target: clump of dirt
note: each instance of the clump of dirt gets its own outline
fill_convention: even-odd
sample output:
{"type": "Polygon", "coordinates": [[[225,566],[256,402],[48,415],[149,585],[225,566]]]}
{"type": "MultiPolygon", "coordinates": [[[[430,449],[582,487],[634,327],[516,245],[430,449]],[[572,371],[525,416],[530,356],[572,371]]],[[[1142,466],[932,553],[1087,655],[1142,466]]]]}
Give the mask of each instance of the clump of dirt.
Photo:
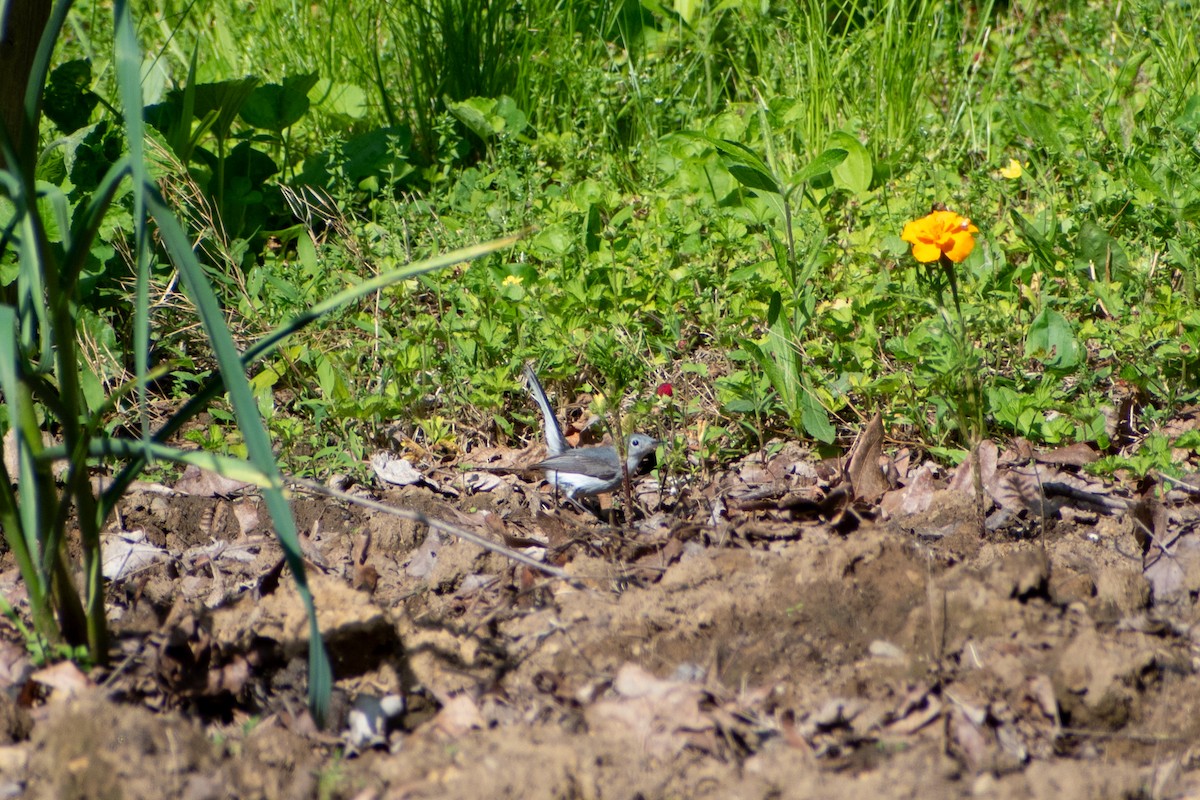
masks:
{"type": "MultiPolygon", "coordinates": [[[[913,463],[875,504],[855,496],[857,475],[884,486],[859,457],[848,486],[840,471],[789,446],[737,465],[709,486],[639,487],[645,515],[619,527],[553,505],[517,476],[420,474],[420,482],[375,497],[424,517],[401,518],[331,500],[305,499],[299,506],[311,584],[337,679],[333,725],[321,732],[304,709],[307,621],[257,500],[223,491],[177,498],[159,491],[131,495],[129,517],[154,535],[122,540],[140,566],[115,576],[110,597],[120,653],[112,668],[69,679],[32,670],[8,633],[0,654],[12,699],[1,707],[0,763],[29,797],[503,797],[524,798],[942,796],[1001,798],[1188,797],[1200,791],[1200,678],[1197,674],[1196,597],[1186,557],[1168,570],[1161,562],[1187,550],[1196,516],[1187,495],[1148,500],[1057,466],[1027,481],[1028,459],[981,448],[977,477],[913,463]]],[[[0,576],[7,598],[21,602],[7,571],[0,576]]]]}

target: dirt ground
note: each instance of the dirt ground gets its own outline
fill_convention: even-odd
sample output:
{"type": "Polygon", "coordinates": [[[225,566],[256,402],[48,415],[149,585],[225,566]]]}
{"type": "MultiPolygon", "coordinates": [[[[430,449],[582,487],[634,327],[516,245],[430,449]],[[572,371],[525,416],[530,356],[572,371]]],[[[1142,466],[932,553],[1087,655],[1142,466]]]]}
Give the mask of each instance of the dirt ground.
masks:
{"type": "MultiPolygon", "coordinates": [[[[349,493],[429,516],[565,572],[561,578],[422,523],[327,497],[298,494],[295,505],[323,630],[338,677],[332,724],[319,731],[305,709],[305,618],[257,497],[193,474],[172,487],[142,486],[130,495],[106,542],[115,658],[86,676],[68,663],[37,669],[7,621],[0,626],[0,798],[640,798],[828,798],[833,797],[1200,798],[1200,686],[1197,615],[1200,569],[1194,496],[1188,488],[1155,482],[1130,487],[1085,476],[1086,447],[1042,454],[984,444],[974,465],[948,472],[904,454],[881,460],[876,443],[843,462],[819,462],[795,444],[776,445],[709,479],[642,478],[633,521],[614,525],[555,504],[534,476],[422,468],[406,487],[353,487],[349,493]]],[[[24,592],[8,555],[0,564],[0,591],[20,610],[24,592]]],[[[475,454],[476,463],[531,463],[533,453],[475,454]]]]}

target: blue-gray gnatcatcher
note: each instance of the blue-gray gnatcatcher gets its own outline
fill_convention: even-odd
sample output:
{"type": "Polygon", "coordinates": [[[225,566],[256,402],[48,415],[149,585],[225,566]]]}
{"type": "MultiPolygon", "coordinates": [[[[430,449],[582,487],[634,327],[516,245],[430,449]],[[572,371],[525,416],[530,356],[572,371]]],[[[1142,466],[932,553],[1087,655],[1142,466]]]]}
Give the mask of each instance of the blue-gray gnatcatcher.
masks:
{"type": "Polygon", "coordinates": [[[524,375],[530,392],[541,411],[549,457],[530,468],[543,470],[548,481],[557,489],[561,489],[572,504],[586,512],[579,499],[613,491],[622,484],[624,471],[633,479],[643,459],[656,450],[658,443],[653,437],[643,433],[632,433],[626,440],[625,471],[615,446],[607,445],[572,448],[563,435],[553,410],[531,366],[525,364],[524,375]]]}

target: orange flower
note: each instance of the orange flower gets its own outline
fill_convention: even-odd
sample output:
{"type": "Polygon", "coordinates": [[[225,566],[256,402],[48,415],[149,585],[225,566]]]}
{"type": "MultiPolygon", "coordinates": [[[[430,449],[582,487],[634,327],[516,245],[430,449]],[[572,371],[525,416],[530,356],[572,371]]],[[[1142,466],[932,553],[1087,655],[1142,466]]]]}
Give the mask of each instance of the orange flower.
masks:
{"type": "Polygon", "coordinates": [[[902,240],[911,243],[913,256],[919,261],[925,263],[938,261],[944,254],[950,261],[957,263],[962,261],[972,252],[975,243],[971,234],[979,231],[968,219],[950,211],[936,211],[923,218],[909,222],[905,226],[901,236],[902,240]]]}

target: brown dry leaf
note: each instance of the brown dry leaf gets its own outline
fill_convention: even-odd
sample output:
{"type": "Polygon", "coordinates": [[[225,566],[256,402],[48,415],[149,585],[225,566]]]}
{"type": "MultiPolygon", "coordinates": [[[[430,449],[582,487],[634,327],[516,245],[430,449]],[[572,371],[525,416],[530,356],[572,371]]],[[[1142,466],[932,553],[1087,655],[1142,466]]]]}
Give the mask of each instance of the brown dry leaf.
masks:
{"type": "Polygon", "coordinates": [[[23,684],[32,669],[32,664],[26,649],[17,643],[5,640],[0,640],[0,691],[7,691],[12,687],[23,684]]]}
{"type": "Polygon", "coordinates": [[[468,695],[464,693],[456,695],[448,700],[434,718],[427,723],[428,729],[435,734],[454,739],[459,738],[471,730],[485,728],[485,722],[475,701],[468,695]]]}
{"type": "Polygon", "coordinates": [[[233,504],[233,512],[238,524],[240,532],[243,537],[249,536],[258,532],[263,528],[262,507],[256,498],[245,502],[238,502],[233,504]]]}
{"type": "Polygon", "coordinates": [[[387,452],[378,452],[370,457],[370,464],[375,475],[384,483],[399,486],[430,484],[422,473],[415,468],[407,459],[397,457],[387,452]]]}
{"type": "Polygon", "coordinates": [[[1080,442],[1074,444],[1058,448],[1048,453],[1037,455],[1035,459],[1042,463],[1063,466],[1070,466],[1081,467],[1094,462],[1099,459],[1099,455],[1089,443],[1080,442]]]}
{"type": "Polygon", "coordinates": [[[877,412],[860,435],[853,448],[847,472],[855,498],[870,503],[876,503],[888,488],[887,481],[880,464],[883,455],[881,447],[884,435],[881,412],[877,412]]]}
{"type": "Polygon", "coordinates": [[[468,469],[479,468],[485,470],[502,470],[523,471],[527,465],[540,461],[546,454],[545,447],[540,444],[521,450],[517,450],[507,447],[474,446],[470,451],[470,464],[463,464],[468,469]]]}
{"type": "Polygon", "coordinates": [[[927,689],[925,685],[917,687],[906,696],[897,710],[894,721],[886,727],[889,734],[911,735],[941,716],[943,709],[943,703],[927,689]]]}
{"type": "Polygon", "coordinates": [[[193,466],[188,466],[181,477],[172,487],[175,491],[198,496],[211,497],[228,497],[239,493],[253,484],[228,478],[216,473],[193,466]]]}
{"type": "Polygon", "coordinates": [[[979,769],[987,763],[992,748],[990,731],[983,727],[986,717],[986,709],[978,709],[956,705],[949,709],[949,727],[951,740],[966,762],[973,769],[979,769]]]}
{"type": "Polygon", "coordinates": [[[907,516],[922,513],[931,506],[934,493],[934,479],[932,469],[926,464],[917,469],[909,483],[901,489],[888,492],[880,500],[880,510],[887,517],[907,516]]]}
{"type": "Polygon", "coordinates": [[[1177,439],[1184,434],[1200,428],[1200,407],[1190,406],[1180,410],[1162,426],[1160,433],[1169,440],[1177,439]]]}
{"type": "Polygon", "coordinates": [[[250,666],[246,659],[239,655],[235,655],[230,661],[222,666],[211,669],[208,674],[206,694],[215,696],[223,692],[228,692],[236,696],[240,694],[249,680],[251,673],[250,666]]]}
{"type": "Polygon", "coordinates": [[[48,688],[52,691],[50,702],[61,702],[77,696],[93,685],[89,678],[71,661],[63,661],[35,672],[30,676],[31,680],[48,688]]]}
{"type": "Polygon", "coordinates": [[[413,552],[405,568],[405,574],[413,578],[422,579],[432,574],[437,565],[438,556],[441,551],[449,542],[450,537],[430,528],[422,545],[413,552]]]}
{"type": "Polygon", "coordinates": [[[1035,516],[1057,516],[1059,506],[1045,498],[1043,487],[1051,471],[1035,467],[1028,469],[1009,469],[1000,474],[995,483],[995,489],[991,493],[993,498],[1001,508],[1014,513],[1026,511],[1035,516]]]}
{"type": "Polygon", "coordinates": [[[585,714],[590,727],[598,730],[621,734],[632,734],[645,752],[655,757],[664,758],[677,754],[692,741],[695,734],[714,731],[716,723],[700,709],[705,693],[701,685],[690,682],[659,679],[636,664],[626,663],[619,670],[613,685],[616,697],[599,701],[588,708],[585,714]]]}
{"type": "Polygon", "coordinates": [[[1156,530],[1154,540],[1144,558],[1144,575],[1151,585],[1154,598],[1159,602],[1188,596],[1193,593],[1200,592],[1200,533],[1194,525],[1189,527],[1169,542],[1167,530],[1156,530]],[[1167,544],[1168,550],[1164,552],[1158,543],[1167,544]]]}
{"type": "Polygon", "coordinates": [[[811,755],[813,751],[812,747],[798,729],[794,711],[789,709],[782,712],[779,723],[780,730],[785,743],[790,747],[811,755]]]}
{"type": "Polygon", "coordinates": [[[357,564],[353,566],[352,581],[352,586],[357,589],[371,593],[375,592],[379,582],[380,576],[376,568],[370,564],[357,564]]]}
{"type": "Polygon", "coordinates": [[[786,447],[778,454],[765,461],[762,453],[752,454],[735,463],[721,479],[720,495],[731,499],[747,501],[779,498],[788,493],[796,484],[807,486],[814,484],[813,479],[803,477],[797,467],[798,461],[802,456],[796,449],[786,447]]]}
{"type": "Polygon", "coordinates": [[[145,530],[101,534],[102,552],[102,575],[110,581],[120,580],[168,557],[168,552],[147,542],[145,530]]]}
{"type": "MultiPolygon", "coordinates": [[[[792,519],[818,521],[837,533],[845,535],[857,530],[864,521],[872,521],[875,517],[874,507],[862,501],[856,500],[849,486],[842,484],[833,488],[823,497],[813,500],[803,497],[790,497],[779,503],[780,507],[789,511],[792,519]]],[[[802,531],[793,529],[786,531],[784,536],[777,538],[798,538],[802,531]]]]}
{"type": "Polygon", "coordinates": [[[1058,704],[1055,694],[1053,683],[1049,675],[1039,673],[1029,679],[1027,687],[1028,695],[1035,700],[1045,716],[1058,724],[1059,718],[1058,704]]]}
{"type": "Polygon", "coordinates": [[[504,485],[505,481],[498,475],[491,472],[473,471],[464,474],[461,479],[469,494],[494,491],[504,485]]]}
{"type": "Polygon", "coordinates": [[[951,477],[947,488],[953,491],[963,492],[971,496],[975,496],[975,461],[978,460],[980,480],[983,488],[987,493],[992,494],[996,485],[997,467],[999,452],[995,443],[990,440],[985,440],[980,442],[971,455],[960,464],[951,477]]]}

